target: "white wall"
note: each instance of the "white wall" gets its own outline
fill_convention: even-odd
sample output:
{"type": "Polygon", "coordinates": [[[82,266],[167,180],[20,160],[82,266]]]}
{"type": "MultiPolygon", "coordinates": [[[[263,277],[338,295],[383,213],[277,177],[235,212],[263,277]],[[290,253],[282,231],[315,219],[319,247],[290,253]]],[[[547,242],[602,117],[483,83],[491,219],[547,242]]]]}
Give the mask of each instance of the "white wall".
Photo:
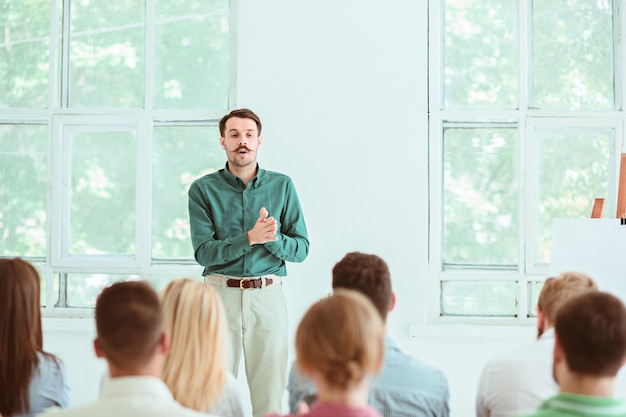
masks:
{"type": "MultiPolygon", "coordinates": [[[[311,243],[310,255],[304,263],[288,265],[289,278],[285,286],[290,308],[291,335],[307,305],[329,293],[331,268],[346,252],[355,250],[378,254],[389,263],[398,299],[397,309],[390,315],[390,331],[408,351],[443,368],[450,381],[452,416],[458,417],[472,416],[476,384],[482,364],[493,352],[523,341],[532,341],[534,330],[530,327],[510,328],[427,324],[427,306],[433,304],[428,262],[428,212],[427,9],[425,0],[239,0],[237,107],[250,107],[259,114],[264,124],[259,162],[265,168],[286,173],[294,179],[304,209],[311,243]],[[409,328],[413,324],[415,338],[410,337],[409,328]]],[[[98,382],[105,365],[92,354],[93,322],[88,319],[47,319],[44,323],[45,347],[63,358],[67,367],[76,405],[96,399],[98,382]]]]}

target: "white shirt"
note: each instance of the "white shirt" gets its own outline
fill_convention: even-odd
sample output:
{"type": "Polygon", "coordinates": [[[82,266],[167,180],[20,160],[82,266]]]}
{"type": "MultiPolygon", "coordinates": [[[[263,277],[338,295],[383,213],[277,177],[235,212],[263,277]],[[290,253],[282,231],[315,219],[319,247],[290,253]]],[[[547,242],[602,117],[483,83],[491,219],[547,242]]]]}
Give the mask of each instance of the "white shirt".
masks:
{"type": "Polygon", "coordinates": [[[476,404],[476,417],[508,417],[528,414],[535,411],[543,400],[557,394],[559,385],[553,380],[552,365],[554,342],[554,329],[550,328],[532,345],[522,347],[510,352],[502,353],[495,356],[485,365],[479,383],[476,404]]]}
{"type": "Polygon", "coordinates": [[[138,417],[206,417],[211,415],[202,413],[186,408],[175,402],[170,392],[166,386],[160,379],[147,376],[126,377],[112,378],[103,388],[100,399],[93,403],[84,406],[63,410],[56,409],[38,415],[38,417],[138,417]]]}

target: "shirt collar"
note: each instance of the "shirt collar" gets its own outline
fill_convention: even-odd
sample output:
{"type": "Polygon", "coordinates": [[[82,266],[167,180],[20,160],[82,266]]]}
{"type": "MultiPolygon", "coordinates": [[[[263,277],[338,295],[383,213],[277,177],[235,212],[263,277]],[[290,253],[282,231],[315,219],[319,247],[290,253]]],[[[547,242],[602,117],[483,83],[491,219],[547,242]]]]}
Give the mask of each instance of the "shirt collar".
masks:
{"type": "Polygon", "coordinates": [[[148,376],[128,376],[126,377],[118,377],[112,378],[105,383],[102,390],[101,398],[110,397],[123,397],[141,395],[156,396],[162,398],[171,400],[173,398],[171,393],[165,384],[159,378],[148,376]]]}
{"type": "MultiPolygon", "coordinates": [[[[228,168],[228,162],[226,162],[223,171],[223,175],[227,182],[233,186],[241,189],[246,188],[242,180],[231,173],[228,168]]],[[[253,188],[257,188],[260,184],[265,174],[265,170],[260,168],[260,166],[257,162],[257,173],[255,177],[249,182],[248,186],[253,188]]]]}
{"type": "Polygon", "coordinates": [[[626,413],[626,402],[620,399],[587,396],[569,393],[560,393],[543,402],[539,409],[544,409],[548,408],[560,410],[566,413],[585,415],[622,416],[626,413]]]}

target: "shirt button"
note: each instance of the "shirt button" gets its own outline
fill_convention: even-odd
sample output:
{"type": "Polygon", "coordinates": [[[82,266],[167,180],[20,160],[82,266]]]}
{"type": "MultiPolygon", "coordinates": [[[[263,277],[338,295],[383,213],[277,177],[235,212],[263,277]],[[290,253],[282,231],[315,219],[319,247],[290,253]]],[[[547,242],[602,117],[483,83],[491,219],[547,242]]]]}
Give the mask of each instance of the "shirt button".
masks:
{"type": "Polygon", "coordinates": [[[246,269],[245,272],[248,273],[249,273],[249,269],[246,269]]]}

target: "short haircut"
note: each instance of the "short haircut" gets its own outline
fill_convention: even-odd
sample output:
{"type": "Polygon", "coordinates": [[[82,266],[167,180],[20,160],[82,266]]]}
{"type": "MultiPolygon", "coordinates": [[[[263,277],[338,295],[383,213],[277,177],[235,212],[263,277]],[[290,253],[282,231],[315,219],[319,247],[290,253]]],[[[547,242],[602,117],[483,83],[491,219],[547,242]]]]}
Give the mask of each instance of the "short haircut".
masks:
{"type": "Polygon", "coordinates": [[[390,274],[388,267],[383,259],[375,255],[356,252],[350,252],[333,267],[332,273],[333,277],[332,284],[333,289],[351,289],[359,292],[366,296],[372,303],[377,310],[384,322],[391,306],[392,298],[392,288],[390,274]]]}
{"type": "Polygon", "coordinates": [[[153,356],[160,342],[163,330],[162,315],[159,299],[157,294],[148,283],[142,281],[117,282],[103,290],[98,297],[95,308],[95,316],[98,342],[108,361],[120,369],[134,370],[145,366],[153,356]]]}
{"type": "Polygon", "coordinates": [[[545,317],[551,324],[555,323],[556,318],[559,308],[566,302],[577,295],[592,291],[598,291],[598,285],[592,278],[585,274],[580,272],[573,272],[565,272],[556,277],[551,277],[546,280],[540,293],[537,306],[541,310],[545,317]]]}
{"type": "Polygon", "coordinates": [[[202,412],[209,412],[220,397],[226,385],[228,372],[226,362],[227,326],[224,308],[218,293],[209,285],[187,278],[182,278],[171,281],[161,293],[161,299],[165,329],[170,336],[170,350],[165,359],[162,378],[172,393],[175,400],[184,406],[202,412]]]}
{"type": "Polygon", "coordinates": [[[608,293],[602,292],[593,292],[580,295],[568,301],[558,312],[555,325],[555,333],[562,348],[569,368],[572,372],[600,377],[605,376],[615,377],[622,365],[626,357],[626,309],[620,299],[608,293]]]}
{"type": "Polygon", "coordinates": [[[226,123],[229,119],[234,117],[246,119],[252,119],[256,124],[258,130],[257,134],[261,135],[262,124],[259,117],[252,111],[246,108],[239,109],[233,110],[222,118],[219,123],[220,136],[223,138],[225,137],[225,133],[226,123]]]}
{"type": "Polygon", "coordinates": [[[329,386],[341,390],[349,389],[363,380],[369,374],[378,373],[382,364],[384,352],[384,326],[380,316],[366,297],[356,291],[348,290],[337,290],[334,294],[315,303],[305,314],[298,327],[295,339],[298,369],[305,372],[312,369],[318,371],[329,386]]]}

